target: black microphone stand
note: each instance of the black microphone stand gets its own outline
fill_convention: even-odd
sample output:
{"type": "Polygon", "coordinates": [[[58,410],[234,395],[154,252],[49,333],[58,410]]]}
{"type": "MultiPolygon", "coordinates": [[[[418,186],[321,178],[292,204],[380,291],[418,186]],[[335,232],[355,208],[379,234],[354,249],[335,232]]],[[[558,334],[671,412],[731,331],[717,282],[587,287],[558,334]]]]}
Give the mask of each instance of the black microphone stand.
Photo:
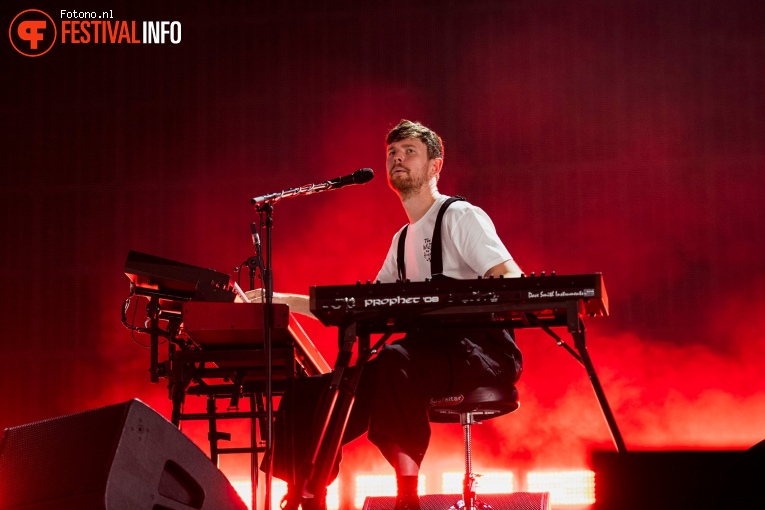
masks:
{"type": "MultiPolygon", "coordinates": [[[[266,382],[265,401],[266,418],[265,423],[265,429],[266,443],[263,463],[265,478],[265,485],[264,506],[265,510],[271,510],[272,488],[273,441],[273,392],[272,347],[273,337],[272,333],[273,303],[272,231],[273,223],[273,204],[269,201],[257,205],[256,210],[260,215],[260,224],[265,226],[265,237],[266,253],[264,258],[261,249],[260,253],[256,253],[255,260],[261,275],[265,295],[262,308],[263,318],[266,382]]],[[[251,289],[254,288],[254,274],[251,269],[250,276],[251,289]]]]}
{"type": "MultiPolygon", "coordinates": [[[[265,289],[267,278],[267,273],[264,263],[261,243],[258,234],[259,226],[254,221],[251,225],[253,240],[254,255],[243,262],[240,266],[247,266],[249,271],[249,291],[255,290],[256,273],[259,273],[265,289]]],[[[268,439],[272,437],[269,431],[271,422],[271,407],[272,389],[270,388],[272,379],[270,362],[271,356],[269,352],[266,370],[267,374],[266,391],[267,395],[266,402],[266,456],[269,454],[270,444],[268,439]]],[[[257,493],[258,465],[256,451],[253,451],[250,464],[251,478],[251,508],[255,510],[257,506],[257,493]]],[[[270,335],[270,323],[271,315],[268,310],[268,305],[262,307],[264,330],[264,344],[268,352],[271,341],[265,337],[270,335]]],[[[251,443],[255,449],[256,441],[255,417],[253,418],[253,426],[251,430],[251,443]]],[[[271,494],[271,483],[267,477],[266,497],[270,504],[271,494]]],[[[265,463],[266,477],[270,474],[270,463],[265,463]]],[[[254,400],[251,400],[251,413],[255,412],[254,400]]]]}

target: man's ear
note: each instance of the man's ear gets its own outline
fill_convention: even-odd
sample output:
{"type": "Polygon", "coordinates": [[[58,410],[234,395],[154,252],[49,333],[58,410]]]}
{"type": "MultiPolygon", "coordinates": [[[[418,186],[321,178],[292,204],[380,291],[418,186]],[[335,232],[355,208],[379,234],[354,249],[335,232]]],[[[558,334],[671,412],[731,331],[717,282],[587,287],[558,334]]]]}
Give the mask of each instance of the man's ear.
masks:
{"type": "Polygon", "coordinates": [[[443,159],[441,158],[435,158],[433,159],[432,160],[431,173],[430,177],[436,176],[437,179],[440,178],[440,174],[443,164],[443,159]]]}

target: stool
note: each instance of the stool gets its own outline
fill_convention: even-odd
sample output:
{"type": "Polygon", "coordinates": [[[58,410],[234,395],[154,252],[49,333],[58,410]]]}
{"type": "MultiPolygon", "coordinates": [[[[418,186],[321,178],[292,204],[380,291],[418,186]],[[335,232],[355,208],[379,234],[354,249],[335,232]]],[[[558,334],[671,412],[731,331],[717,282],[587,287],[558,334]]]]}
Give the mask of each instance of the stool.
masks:
{"type": "Polygon", "coordinates": [[[436,423],[461,423],[464,434],[465,464],[465,476],[463,482],[462,500],[455,504],[452,508],[471,510],[477,509],[482,510],[489,507],[477,501],[474,488],[475,482],[475,476],[472,470],[472,464],[471,425],[482,420],[489,419],[513,412],[518,409],[520,405],[518,392],[515,386],[509,385],[507,387],[493,386],[480,387],[468,392],[430,400],[428,409],[429,421],[436,423]]]}

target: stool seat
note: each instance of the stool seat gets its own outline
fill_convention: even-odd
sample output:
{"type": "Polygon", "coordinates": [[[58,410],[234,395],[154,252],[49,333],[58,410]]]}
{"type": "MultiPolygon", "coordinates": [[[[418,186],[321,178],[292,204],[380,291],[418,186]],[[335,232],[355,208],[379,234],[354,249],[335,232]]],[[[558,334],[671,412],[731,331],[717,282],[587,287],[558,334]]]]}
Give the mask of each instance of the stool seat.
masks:
{"type": "Polygon", "coordinates": [[[510,413],[518,409],[520,405],[518,392],[515,386],[511,385],[504,386],[482,386],[468,392],[460,393],[439,398],[431,398],[428,407],[428,414],[430,422],[441,423],[456,423],[461,422],[461,415],[469,413],[476,419],[488,419],[510,413]]]}

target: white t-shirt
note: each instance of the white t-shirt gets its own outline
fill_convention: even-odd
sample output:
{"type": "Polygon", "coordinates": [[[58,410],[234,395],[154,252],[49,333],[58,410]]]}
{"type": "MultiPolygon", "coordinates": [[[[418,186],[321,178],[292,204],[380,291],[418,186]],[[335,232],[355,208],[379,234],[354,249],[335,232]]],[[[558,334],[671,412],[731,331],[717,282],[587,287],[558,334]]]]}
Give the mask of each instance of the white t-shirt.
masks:
{"type": "MultiPolygon", "coordinates": [[[[458,201],[451,204],[444,214],[442,221],[442,244],[443,274],[448,277],[459,279],[474,279],[485,274],[489,269],[512,258],[498,236],[491,220],[483,210],[464,201],[458,201]]],[[[405,256],[406,278],[412,281],[423,281],[431,276],[431,255],[432,239],[436,220],[440,207],[450,197],[439,194],[436,201],[422,218],[408,227],[405,242],[405,256]]],[[[398,243],[402,228],[394,236],[383,266],[377,276],[377,280],[383,283],[392,283],[398,279],[397,259],[398,243]]]]}

